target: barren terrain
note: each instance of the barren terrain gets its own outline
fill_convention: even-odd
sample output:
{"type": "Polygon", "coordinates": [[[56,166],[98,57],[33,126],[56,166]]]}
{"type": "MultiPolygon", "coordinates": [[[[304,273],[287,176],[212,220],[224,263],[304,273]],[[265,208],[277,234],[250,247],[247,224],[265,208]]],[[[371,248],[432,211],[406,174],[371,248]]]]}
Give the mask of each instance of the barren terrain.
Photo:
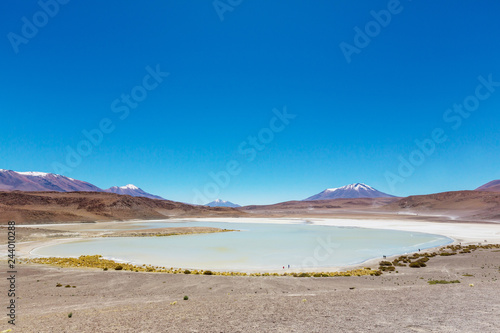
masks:
{"type": "MultiPolygon", "coordinates": [[[[17,282],[19,293],[16,331],[23,332],[275,332],[498,332],[500,313],[500,252],[493,250],[479,250],[469,254],[432,258],[424,268],[398,267],[398,273],[385,273],[381,276],[324,278],[199,276],[179,274],[143,273],[89,269],[61,269],[57,267],[32,265],[20,266],[17,282]],[[461,283],[429,285],[428,280],[459,280],[461,283]],[[64,286],[56,287],[57,282],[64,286]]],[[[5,314],[2,316],[0,329],[7,329],[5,314]]]]}
{"type": "Polygon", "coordinates": [[[396,215],[398,219],[408,219],[440,221],[500,221],[500,192],[471,191],[455,191],[427,195],[411,196],[403,198],[375,198],[341,199],[313,201],[290,201],[272,205],[252,206],[241,207],[240,210],[250,214],[279,217],[298,216],[345,218],[392,219],[396,215]]]}
{"type": "Polygon", "coordinates": [[[167,200],[158,200],[111,193],[93,192],[16,192],[0,192],[0,223],[5,225],[8,220],[14,220],[20,224],[75,222],[85,222],[142,219],[164,219],[172,217],[230,216],[242,216],[246,213],[231,208],[217,207],[195,206],[167,200]]]}

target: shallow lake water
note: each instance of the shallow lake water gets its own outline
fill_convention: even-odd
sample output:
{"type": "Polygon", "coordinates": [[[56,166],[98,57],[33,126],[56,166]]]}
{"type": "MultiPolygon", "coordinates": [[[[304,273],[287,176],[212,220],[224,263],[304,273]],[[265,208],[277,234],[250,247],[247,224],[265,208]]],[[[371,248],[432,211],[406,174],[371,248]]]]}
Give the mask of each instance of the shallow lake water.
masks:
{"type": "Polygon", "coordinates": [[[203,226],[241,230],[237,232],[231,232],[158,237],[123,237],[95,238],[43,247],[33,250],[32,255],[40,256],[77,257],[81,255],[101,254],[106,258],[135,263],[178,268],[223,270],[228,271],[276,271],[288,266],[292,269],[318,269],[322,267],[342,267],[361,263],[369,259],[412,252],[451,243],[453,240],[445,236],[414,232],[363,228],[324,226],[305,223],[301,224],[245,223],[212,222],[147,222],[130,225],[130,229],[135,229],[195,226],[203,226]]]}

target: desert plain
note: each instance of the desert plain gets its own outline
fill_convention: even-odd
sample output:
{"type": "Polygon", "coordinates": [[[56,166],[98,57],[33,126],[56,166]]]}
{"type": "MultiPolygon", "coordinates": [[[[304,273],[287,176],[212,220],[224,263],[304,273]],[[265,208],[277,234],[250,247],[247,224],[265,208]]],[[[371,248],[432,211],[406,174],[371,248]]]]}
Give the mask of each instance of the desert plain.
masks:
{"type": "MultiPolygon", "coordinates": [[[[468,253],[460,253],[450,256],[435,255],[421,268],[395,266],[395,271],[385,271],[379,276],[317,277],[271,276],[227,276],[155,273],[64,267],[35,264],[19,264],[17,272],[17,318],[13,332],[272,332],[498,332],[500,316],[500,248],[478,248],[468,253]]],[[[471,245],[500,244],[500,224],[490,223],[416,221],[412,219],[393,220],[327,219],[302,217],[311,223],[427,232],[445,235],[454,239],[454,244],[471,245]]],[[[30,256],[30,252],[38,246],[80,238],[123,233],[127,224],[123,222],[103,222],[99,223],[70,223],[22,226],[17,227],[17,247],[19,258],[30,256]]],[[[302,218],[257,218],[202,218],[206,221],[242,221],[254,223],[288,223],[302,218]]],[[[382,259],[378,258],[347,269],[377,266],[382,259]]],[[[8,318],[3,314],[1,330],[12,328],[7,322],[8,318]]],[[[209,229],[199,230],[193,229],[175,232],[214,232],[209,229]]],[[[6,232],[3,226],[0,236],[5,241],[6,232]]],[[[385,258],[390,262],[399,256],[385,258]]],[[[440,249],[426,249],[430,253],[440,249]]]]}

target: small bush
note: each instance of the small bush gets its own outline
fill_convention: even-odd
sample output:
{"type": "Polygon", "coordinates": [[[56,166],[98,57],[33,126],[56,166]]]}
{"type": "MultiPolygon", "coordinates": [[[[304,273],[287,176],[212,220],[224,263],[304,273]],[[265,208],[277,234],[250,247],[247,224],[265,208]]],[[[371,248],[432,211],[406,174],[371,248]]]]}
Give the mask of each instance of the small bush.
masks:
{"type": "Polygon", "coordinates": [[[191,274],[191,271],[187,269],[185,271],[184,269],[184,274],[191,274]]]}
{"type": "Polygon", "coordinates": [[[414,268],[426,267],[426,264],[424,262],[418,261],[414,261],[416,262],[411,262],[409,265],[409,267],[414,268]]]}
{"type": "Polygon", "coordinates": [[[455,255],[458,253],[454,252],[443,252],[438,255],[443,256],[448,256],[455,255]]]}
{"type": "Polygon", "coordinates": [[[71,288],[71,284],[70,286],[69,284],[64,287],[66,288],[71,288]]]}
{"type": "Polygon", "coordinates": [[[393,266],[381,266],[378,268],[382,271],[395,271],[395,267],[393,266]]]}
{"type": "Polygon", "coordinates": [[[206,271],[205,270],[203,274],[206,275],[213,275],[213,272],[209,270],[206,271]]]}
{"type": "Polygon", "coordinates": [[[104,269],[103,267],[103,271],[107,271],[108,269],[106,266],[104,269]]]}
{"type": "Polygon", "coordinates": [[[123,270],[123,266],[121,265],[117,265],[115,268],[115,270],[123,270]]]}
{"type": "Polygon", "coordinates": [[[72,314],[73,315],[71,311],[68,315],[68,318],[72,318],[72,314]]]}
{"type": "Polygon", "coordinates": [[[58,283],[57,282],[56,287],[62,287],[62,284],[58,283]]]}
{"type": "Polygon", "coordinates": [[[184,296],[184,298],[182,299],[187,300],[190,298],[187,296],[188,295],[184,296]]]}
{"type": "Polygon", "coordinates": [[[460,283],[460,281],[458,280],[453,280],[449,281],[445,280],[431,280],[427,282],[431,285],[438,284],[447,284],[460,283]]]}
{"type": "Polygon", "coordinates": [[[413,262],[412,261],[409,265],[410,267],[415,268],[426,267],[426,266],[425,262],[429,261],[429,258],[427,257],[423,257],[413,262]]]}
{"type": "Polygon", "coordinates": [[[388,261],[382,261],[378,264],[381,266],[392,266],[392,263],[388,261]]]}

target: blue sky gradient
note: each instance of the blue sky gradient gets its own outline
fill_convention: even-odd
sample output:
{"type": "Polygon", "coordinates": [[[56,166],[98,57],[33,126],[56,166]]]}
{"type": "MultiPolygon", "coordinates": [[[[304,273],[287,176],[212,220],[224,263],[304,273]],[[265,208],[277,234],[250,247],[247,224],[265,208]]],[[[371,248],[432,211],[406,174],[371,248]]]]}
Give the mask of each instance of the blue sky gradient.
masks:
{"type": "Polygon", "coordinates": [[[475,188],[500,176],[500,133],[500,38],[499,1],[444,1],[431,3],[422,1],[291,1],[283,2],[220,0],[218,13],[212,1],[192,2],[59,1],[5,1],[0,4],[0,25],[3,35],[0,45],[2,79],[0,83],[0,168],[24,171],[58,172],[106,188],[130,183],[174,201],[194,202],[196,190],[209,200],[220,198],[241,204],[262,204],[305,198],[328,188],[362,181],[384,192],[400,196],[475,188]],[[80,162],[67,165],[68,149],[86,148],[84,131],[98,130],[104,119],[108,129],[80,162]],[[427,142],[439,127],[447,140],[421,150],[414,141],[427,142]],[[237,162],[237,170],[218,185],[209,174],[226,172],[229,161],[237,162]],[[293,116],[277,131],[272,131],[270,123],[284,109],[293,116]],[[260,142],[255,155],[241,153],[259,133],[266,143],[260,142]],[[341,49],[343,42],[358,50],[347,58],[341,49]],[[466,103],[472,111],[453,112],[453,105],[466,103]],[[134,93],[140,100],[127,105],[122,97],[134,93]],[[418,163],[405,171],[400,160],[411,161],[418,163]],[[150,71],[170,73],[155,80],[150,71]],[[361,44],[355,38],[360,29],[366,36],[361,44]],[[24,26],[28,22],[38,30],[35,34],[24,26]]]}

